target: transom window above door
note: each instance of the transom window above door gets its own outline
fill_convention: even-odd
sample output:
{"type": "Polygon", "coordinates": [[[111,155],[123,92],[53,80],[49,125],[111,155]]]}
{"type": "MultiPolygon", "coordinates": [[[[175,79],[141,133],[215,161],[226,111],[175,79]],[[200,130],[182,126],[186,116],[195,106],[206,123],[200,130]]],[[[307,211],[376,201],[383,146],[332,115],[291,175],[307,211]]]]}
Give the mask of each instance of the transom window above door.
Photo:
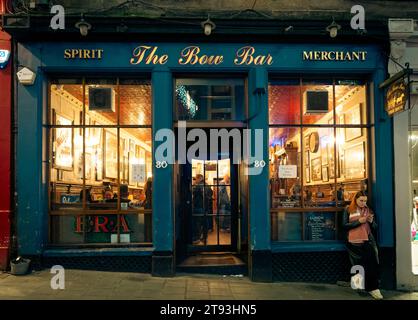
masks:
{"type": "Polygon", "coordinates": [[[177,120],[205,120],[220,121],[218,120],[240,121],[245,119],[245,102],[244,79],[230,79],[226,78],[222,79],[177,78],[175,86],[175,114],[177,120]]]}

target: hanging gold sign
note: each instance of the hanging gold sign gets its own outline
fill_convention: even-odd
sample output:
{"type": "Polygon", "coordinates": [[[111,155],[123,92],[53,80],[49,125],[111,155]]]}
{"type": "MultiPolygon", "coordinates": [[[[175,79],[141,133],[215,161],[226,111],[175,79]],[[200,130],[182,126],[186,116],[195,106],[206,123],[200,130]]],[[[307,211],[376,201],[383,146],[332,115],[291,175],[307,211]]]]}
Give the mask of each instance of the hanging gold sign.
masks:
{"type": "Polygon", "coordinates": [[[400,79],[402,80],[396,82],[389,86],[386,95],[386,110],[389,116],[392,116],[397,113],[405,110],[405,106],[407,98],[407,86],[404,81],[404,79],[400,79]]]}

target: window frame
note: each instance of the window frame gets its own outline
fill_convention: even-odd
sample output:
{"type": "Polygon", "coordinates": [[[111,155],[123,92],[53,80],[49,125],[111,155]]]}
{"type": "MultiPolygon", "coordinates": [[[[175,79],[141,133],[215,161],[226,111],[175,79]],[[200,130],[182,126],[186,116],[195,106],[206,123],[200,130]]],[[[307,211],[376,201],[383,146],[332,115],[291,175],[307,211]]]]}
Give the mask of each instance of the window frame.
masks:
{"type": "MultiPolygon", "coordinates": [[[[101,247],[150,247],[153,245],[152,234],[152,209],[146,209],[142,208],[134,209],[121,209],[121,186],[123,178],[123,174],[121,171],[121,160],[123,160],[123,154],[121,154],[121,143],[123,140],[120,134],[121,129],[145,129],[150,130],[151,138],[151,156],[152,158],[154,145],[153,140],[153,88],[151,78],[151,74],[134,75],[115,75],[101,74],[97,75],[85,74],[73,76],[66,74],[49,75],[47,86],[47,100],[43,126],[46,157],[48,157],[47,175],[48,209],[48,247],[101,247]],[[88,84],[86,80],[93,80],[91,79],[106,80],[110,79],[115,82],[115,90],[119,93],[124,80],[138,81],[150,86],[151,104],[150,102],[151,114],[150,123],[144,124],[121,124],[120,117],[120,93],[115,100],[117,121],[116,124],[86,124],[86,89],[88,84]],[[117,189],[118,195],[116,209],[92,210],[87,207],[86,194],[86,172],[86,129],[98,129],[102,130],[111,129],[116,130],[117,144],[117,178],[110,182],[113,187],[117,189]],[[68,185],[69,190],[74,183],[68,183],[56,181],[52,183],[51,176],[53,165],[53,150],[52,146],[53,132],[58,128],[71,128],[72,132],[72,144],[74,145],[75,130],[81,130],[83,143],[82,152],[82,165],[83,171],[82,180],[82,184],[76,186],[82,188],[82,195],[81,208],[79,208],[79,202],[76,210],[72,209],[57,210],[53,210],[52,196],[53,190],[52,185],[68,185]],[[62,82],[68,82],[69,85],[82,85],[82,116],[80,119],[80,124],[75,125],[73,120],[71,125],[65,126],[54,124],[52,117],[51,85],[62,82]],[[87,233],[85,223],[88,217],[105,216],[111,216],[116,214],[117,243],[103,242],[99,242],[85,243],[87,233]],[[83,243],[59,243],[53,242],[53,219],[60,216],[71,217],[83,217],[83,243]],[[121,217],[135,216],[138,215],[144,215],[144,232],[150,231],[150,242],[135,242],[125,243],[121,242],[121,217]],[[146,226],[146,220],[149,220],[150,226],[146,226]]],[[[104,175],[102,181],[106,180],[104,175]]],[[[102,153],[104,153],[102,144],[102,153]]]]}
{"type": "MultiPolygon", "coordinates": [[[[269,195],[270,203],[269,208],[270,212],[271,228],[271,241],[277,243],[332,243],[341,242],[343,231],[340,223],[345,206],[338,206],[337,187],[345,182],[338,182],[337,174],[335,174],[332,183],[334,192],[334,206],[322,207],[313,207],[305,206],[305,170],[304,163],[305,159],[304,145],[304,130],[311,128],[319,128],[332,129],[334,137],[334,173],[338,169],[337,160],[337,142],[336,140],[337,130],[344,130],[347,128],[361,128],[366,135],[365,160],[366,177],[358,180],[366,183],[370,203],[372,197],[371,176],[373,167],[371,154],[372,146],[371,139],[374,126],[371,110],[372,93],[371,86],[372,88],[371,80],[363,76],[326,75],[306,74],[308,75],[301,74],[296,77],[289,75],[270,75],[268,81],[268,86],[273,85],[275,81],[283,83],[290,83],[298,79],[299,94],[300,102],[299,108],[300,120],[296,123],[272,123],[270,116],[270,103],[268,102],[269,115],[268,120],[269,140],[270,142],[270,129],[281,128],[294,128],[299,130],[299,142],[301,150],[300,161],[297,165],[300,172],[301,198],[299,207],[284,207],[272,208],[271,197],[269,195]],[[333,124],[312,124],[304,123],[303,97],[302,86],[310,81],[330,81],[332,78],[332,112],[333,124]],[[336,86],[341,85],[336,81],[359,81],[359,86],[364,86],[365,94],[365,117],[360,124],[337,124],[337,114],[336,109],[335,90],[336,86]],[[326,213],[329,212],[334,212],[335,230],[335,235],[334,240],[306,240],[306,216],[310,213],[326,213]],[[301,240],[287,240],[273,239],[275,232],[278,236],[278,231],[274,232],[273,228],[279,226],[273,224],[273,220],[277,220],[277,217],[280,212],[285,213],[299,213],[302,215],[301,230],[302,231],[301,240]]],[[[271,190],[271,186],[270,166],[269,167],[269,186],[271,190]]],[[[270,95],[267,100],[270,101],[270,95]]]]}

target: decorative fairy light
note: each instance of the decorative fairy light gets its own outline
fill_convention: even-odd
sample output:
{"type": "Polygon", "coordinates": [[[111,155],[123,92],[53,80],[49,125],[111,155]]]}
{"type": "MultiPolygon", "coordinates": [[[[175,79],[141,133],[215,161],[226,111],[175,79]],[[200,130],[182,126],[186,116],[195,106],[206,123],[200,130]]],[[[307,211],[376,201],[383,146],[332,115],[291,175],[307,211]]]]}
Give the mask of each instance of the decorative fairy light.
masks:
{"type": "Polygon", "coordinates": [[[195,116],[198,109],[198,107],[183,84],[176,87],[176,94],[181,103],[186,107],[190,115],[193,117],[195,116]]]}

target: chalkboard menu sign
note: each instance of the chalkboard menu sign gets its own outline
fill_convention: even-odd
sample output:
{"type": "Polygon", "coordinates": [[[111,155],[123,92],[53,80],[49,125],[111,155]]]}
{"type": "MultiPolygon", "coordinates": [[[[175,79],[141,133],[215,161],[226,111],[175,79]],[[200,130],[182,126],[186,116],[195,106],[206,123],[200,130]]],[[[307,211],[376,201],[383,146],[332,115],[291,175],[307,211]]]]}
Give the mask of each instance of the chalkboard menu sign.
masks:
{"type": "Polygon", "coordinates": [[[306,214],[305,219],[305,240],[319,241],[330,240],[335,240],[335,213],[331,212],[324,212],[318,213],[312,212],[306,214]]]}

